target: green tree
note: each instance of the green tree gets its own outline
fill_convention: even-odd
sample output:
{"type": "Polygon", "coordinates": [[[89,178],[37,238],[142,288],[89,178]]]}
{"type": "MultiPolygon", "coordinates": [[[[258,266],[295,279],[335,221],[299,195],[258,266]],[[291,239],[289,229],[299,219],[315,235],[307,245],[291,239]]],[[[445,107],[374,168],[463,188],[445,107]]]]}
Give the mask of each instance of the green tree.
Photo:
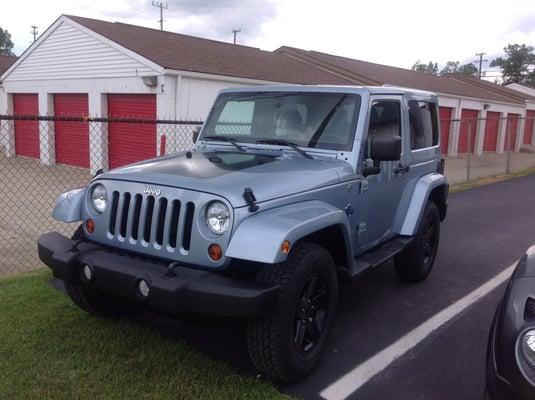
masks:
{"type": "Polygon", "coordinates": [[[419,60],[417,60],[414,64],[411,69],[415,71],[427,73],[435,75],[439,74],[438,73],[438,64],[431,61],[430,60],[427,64],[423,63],[419,60]]]}
{"type": "Polygon", "coordinates": [[[535,54],[533,54],[534,48],[533,46],[514,44],[509,44],[504,49],[506,56],[505,58],[499,57],[492,61],[490,65],[492,67],[500,67],[502,74],[503,84],[514,83],[528,84],[535,83],[535,78],[534,73],[529,71],[529,67],[535,64],[535,54]]]}
{"type": "Polygon", "coordinates": [[[443,75],[451,73],[454,74],[461,74],[466,75],[477,76],[478,70],[476,66],[471,63],[463,64],[461,65],[459,61],[448,61],[444,67],[440,72],[440,75],[443,75]]]}
{"type": "Polygon", "coordinates": [[[3,29],[0,26],[0,55],[14,55],[13,50],[12,52],[13,46],[14,46],[12,41],[11,40],[11,36],[8,31],[3,29]]]}

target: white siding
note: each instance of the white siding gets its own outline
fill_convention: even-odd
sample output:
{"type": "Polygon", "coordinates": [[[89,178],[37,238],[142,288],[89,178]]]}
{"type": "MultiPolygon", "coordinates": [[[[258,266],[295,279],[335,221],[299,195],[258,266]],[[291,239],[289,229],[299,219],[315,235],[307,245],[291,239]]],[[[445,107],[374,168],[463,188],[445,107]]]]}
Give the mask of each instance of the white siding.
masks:
{"type": "Polygon", "coordinates": [[[182,77],[181,81],[178,86],[177,118],[196,120],[205,120],[209,110],[219,91],[226,88],[259,85],[252,82],[250,85],[242,84],[230,81],[217,81],[201,79],[186,77],[182,77]]]}
{"type": "Polygon", "coordinates": [[[152,69],[118,50],[63,21],[62,23],[7,76],[5,82],[14,81],[64,79],[111,77],[122,77],[150,75],[156,73],[152,69]]]}

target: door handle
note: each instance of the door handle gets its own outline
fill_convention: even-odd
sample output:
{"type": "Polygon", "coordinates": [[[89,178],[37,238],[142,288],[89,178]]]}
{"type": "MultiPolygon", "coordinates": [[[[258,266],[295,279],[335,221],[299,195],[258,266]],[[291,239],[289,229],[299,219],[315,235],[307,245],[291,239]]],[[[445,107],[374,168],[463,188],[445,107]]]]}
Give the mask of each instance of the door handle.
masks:
{"type": "Polygon", "coordinates": [[[409,165],[403,165],[399,164],[394,170],[394,171],[396,174],[403,173],[407,173],[409,171],[410,167],[409,165]]]}

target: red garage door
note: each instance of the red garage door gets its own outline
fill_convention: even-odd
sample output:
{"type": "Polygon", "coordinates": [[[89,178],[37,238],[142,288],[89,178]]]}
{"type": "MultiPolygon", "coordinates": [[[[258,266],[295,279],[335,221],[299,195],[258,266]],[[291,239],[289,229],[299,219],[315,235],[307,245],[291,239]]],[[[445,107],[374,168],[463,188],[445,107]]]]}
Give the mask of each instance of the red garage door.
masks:
{"type": "MultiPolygon", "coordinates": [[[[123,122],[110,122],[108,125],[108,136],[109,164],[110,168],[114,168],[124,165],[156,156],[156,124],[125,123],[123,122]]],[[[156,95],[122,94],[110,94],[108,97],[108,114],[110,118],[118,117],[137,118],[141,118],[147,120],[152,120],[156,119],[156,95]]]]}
{"type": "Polygon", "coordinates": [[[499,131],[500,113],[496,112],[492,112],[488,111],[486,117],[484,138],[483,149],[484,152],[497,152],[498,137],[499,131]]]}
{"type": "MultiPolygon", "coordinates": [[[[56,162],[58,163],[82,167],[89,168],[89,128],[87,122],[82,122],[60,121],[55,121],[55,140],[56,162]]],[[[88,116],[88,98],[87,94],[54,94],[54,111],[56,116],[88,116]]]]}
{"type": "Polygon", "coordinates": [[[516,141],[518,124],[519,118],[519,114],[509,113],[507,119],[507,125],[506,132],[505,145],[504,146],[506,150],[514,150],[516,141]]]}
{"type": "Polygon", "coordinates": [[[525,127],[523,140],[523,144],[529,145],[532,144],[533,131],[535,115],[535,111],[533,110],[528,110],[526,116],[525,127]]]}
{"type": "Polygon", "coordinates": [[[447,154],[448,150],[449,142],[449,137],[451,122],[453,108],[445,107],[440,107],[439,110],[441,126],[441,150],[442,154],[447,154]]]}
{"type": "MultiPolygon", "coordinates": [[[[27,121],[17,120],[14,122],[15,136],[15,151],[17,156],[22,156],[40,159],[39,140],[39,121],[27,121]]],[[[38,94],[13,94],[13,106],[15,115],[29,115],[36,116],[39,114],[38,105],[38,94]]]]}
{"type": "Polygon", "coordinates": [[[463,109],[461,113],[461,118],[459,138],[458,151],[460,153],[468,153],[469,149],[469,137],[471,137],[470,149],[473,153],[474,149],[475,139],[476,135],[478,111],[469,109],[463,109]]]}

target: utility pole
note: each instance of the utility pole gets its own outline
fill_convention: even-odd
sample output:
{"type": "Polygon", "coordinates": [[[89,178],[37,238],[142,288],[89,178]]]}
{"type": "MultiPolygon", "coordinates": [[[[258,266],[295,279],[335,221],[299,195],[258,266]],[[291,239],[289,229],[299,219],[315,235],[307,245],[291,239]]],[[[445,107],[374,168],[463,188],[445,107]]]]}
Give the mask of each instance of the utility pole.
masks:
{"type": "Polygon", "coordinates": [[[234,36],[233,43],[234,44],[236,44],[237,33],[241,32],[241,27],[240,29],[236,29],[232,30],[233,36],[234,36]]]}
{"type": "Polygon", "coordinates": [[[479,57],[479,60],[472,61],[475,63],[479,62],[478,76],[480,80],[482,77],[482,63],[488,61],[486,58],[484,61],[483,56],[487,53],[482,52],[480,53],[476,53],[475,55],[479,57]]]}
{"type": "Polygon", "coordinates": [[[33,42],[37,41],[36,40],[37,34],[38,36],[38,30],[37,32],[38,27],[34,25],[31,26],[32,30],[30,32],[33,36],[33,42]]]}
{"type": "Polygon", "coordinates": [[[163,9],[168,9],[168,5],[166,2],[165,7],[163,3],[163,2],[152,1],[152,5],[156,7],[160,8],[160,20],[158,21],[160,24],[160,30],[163,30],[163,21],[164,23],[163,16],[163,9]]]}

